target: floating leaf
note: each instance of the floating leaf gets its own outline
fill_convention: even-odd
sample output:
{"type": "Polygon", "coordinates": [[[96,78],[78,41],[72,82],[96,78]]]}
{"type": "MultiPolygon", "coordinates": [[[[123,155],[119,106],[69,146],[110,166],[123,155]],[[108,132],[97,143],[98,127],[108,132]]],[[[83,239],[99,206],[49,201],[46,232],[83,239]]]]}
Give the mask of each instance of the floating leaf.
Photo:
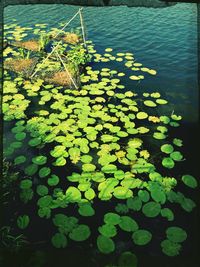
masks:
{"type": "Polygon", "coordinates": [[[172,242],[169,240],[165,240],[161,242],[161,245],[163,253],[166,254],[166,255],[171,257],[179,255],[179,253],[181,249],[181,245],[177,243],[172,242]]]}
{"type": "Polygon", "coordinates": [[[29,179],[25,179],[21,181],[20,184],[20,188],[24,190],[29,189],[32,187],[32,181],[29,179]]]}
{"type": "Polygon", "coordinates": [[[37,191],[36,189],[38,195],[43,196],[47,195],[48,193],[48,188],[46,186],[42,185],[38,185],[37,187],[37,191]]]}
{"type": "Polygon", "coordinates": [[[32,165],[27,166],[24,171],[26,175],[32,176],[33,175],[37,172],[38,169],[38,165],[34,164],[30,164],[32,165]]]}
{"type": "Polygon", "coordinates": [[[165,208],[161,210],[161,216],[167,218],[168,221],[173,221],[174,219],[174,215],[172,211],[168,208],[165,208]]]}
{"type": "Polygon", "coordinates": [[[33,158],[32,157],[32,161],[33,163],[38,165],[42,165],[46,164],[47,160],[47,157],[45,156],[39,155],[41,156],[37,156],[33,158]]]}
{"type": "Polygon", "coordinates": [[[24,229],[27,228],[28,224],[29,226],[30,219],[28,215],[22,215],[24,216],[19,216],[17,219],[17,225],[20,229],[24,229]]]}
{"type": "Polygon", "coordinates": [[[115,187],[113,194],[116,198],[121,199],[125,199],[129,198],[133,196],[133,192],[129,189],[127,187],[119,186],[117,187],[115,187]]]}
{"type": "Polygon", "coordinates": [[[118,263],[119,265],[119,267],[137,267],[137,263],[138,261],[136,255],[128,251],[127,251],[125,252],[124,252],[120,255],[118,263]]]}
{"type": "Polygon", "coordinates": [[[178,227],[169,227],[166,231],[167,238],[171,241],[177,243],[185,241],[187,237],[187,235],[186,230],[185,232],[182,228],[178,227]]]}
{"type": "Polygon", "coordinates": [[[16,157],[14,161],[15,165],[18,165],[24,163],[26,161],[26,157],[22,155],[17,157],[16,157]]]}
{"type": "Polygon", "coordinates": [[[142,206],[142,202],[140,198],[138,197],[133,197],[135,198],[131,198],[127,199],[127,204],[128,208],[134,210],[134,211],[138,211],[140,210],[142,206]]]}
{"type": "Polygon", "coordinates": [[[173,139],[173,144],[179,147],[183,146],[182,142],[184,142],[180,139],[176,138],[173,139]]]}
{"type": "Polygon", "coordinates": [[[115,245],[113,241],[108,237],[101,235],[100,234],[97,238],[97,246],[100,252],[105,253],[103,254],[108,254],[114,251],[115,249],[115,245]]]}
{"type": "Polygon", "coordinates": [[[56,186],[59,182],[59,177],[53,174],[53,176],[52,174],[50,178],[48,178],[48,182],[47,180],[49,186],[56,186]]]}
{"type": "Polygon", "coordinates": [[[161,208],[160,204],[152,201],[151,201],[147,203],[143,206],[142,211],[147,217],[155,217],[159,215],[161,208]]]}
{"type": "Polygon", "coordinates": [[[149,107],[156,107],[157,106],[156,103],[151,100],[146,100],[144,101],[144,105],[145,105],[149,107]]]}
{"type": "Polygon", "coordinates": [[[86,199],[90,200],[94,199],[95,195],[96,195],[94,190],[91,188],[87,190],[84,195],[85,195],[86,199]]]}
{"type": "Polygon", "coordinates": [[[91,234],[90,229],[87,225],[82,224],[78,225],[76,228],[75,227],[72,231],[69,235],[69,236],[72,240],[80,242],[80,241],[84,241],[89,238],[90,234],[91,234]]]}
{"type": "Polygon", "coordinates": [[[175,151],[171,153],[170,156],[174,161],[179,161],[183,159],[183,155],[178,151],[175,151]]]}
{"type": "Polygon", "coordinates": [[[172,145],[168,144],[165,144],[161,146],[161,151],[167,154],[168,154],[172,153],[174,149],[172,145]]]}
{"type": "Polygon", "coordinates": [[[129,232],[133,232],[137,230],[138,230],[139,227],[138,226],[137,222],[130,217],[128,216],[122,216],[119,225],[122,230],[129,232]]]}
{"type": "Polygon", "coordinates": [[[161,140],[166,138],[166,135],[160,132],[154,132],[153,137],[156,139],[161,140]]]}
{"type": "Polygon", "coordinates": [[[150,198],[150,197],[149,193],[145,190],[139,190],[138,193],[138,197],[144,202],[148,202],[150,198]]]}
{"type": "Polygon", "coordinates": [[[48,167],[44,167],[40,169],[39,173],[39,177],[42,178],[46,177],[47,176],[51,173],[51,169],[48,167]]]}
{"type": "Polygon", "coordinates": [[[65,194],[68,200],[68,201],[73,203],[74,202],[79,202],[81,199],[81,195],[80,191],[75,187],[71,186],[66,190],[66,194],[65,194]]]}
{"type": "Polygon", "coordinates": [[[163,157],[162,164],[165,168],[172,169],[175,165],[174,161],[169,157],[165,157],[164,159],[163,157]]]}
{"type": "Polygon", "coordinates": [[[189,187],[192,188],[196,188],[198,186],[197,181],[192,175],[183,175],[182,178],[183,183],[189,187]]]}
{"type": "Polygon", "coordinates": [[[146,119],[148,116],[149,115],[145,112],[138,112],[136,115],[137,119],[146,119]]]}
{"type": "Polygon", "coordinates": [[[54,247],[59,248],[65,248],[67,245],[67,239],[65,235],[61,233],[56,233],[52,238],[51,240],[54,247]]]}
{"type": "Polygon", "coordinates": [[[145,245],[150,242],[152,238],[152,234],[150,232],[146,230],[141,229],[136,231],[135,231],[132,236],[132,238],[135,244],[138,245],[145,245]]]}
{"type": "Polygon", "coordinates": [[[101,234],[106,237],[112,237],[116,236],[117,232],[117,230],[115,226],[111,224],[104,224],[104,225],[98,228],[98,230],[100,233],[101,234]]]}
{"type": "Polygon", "coordinates": [[[115,213],[109,212],[110,213],[106,213],[104,216],[104,222],[108,224],[115,225],[120,223],[121,219],[119,215],[115,213]]]}
{"type": "Polygon", "coordinates": [[[95,211],[92,207],[90,203],[81,203],[83,204],[79,204],[79,208],[78,210],[79,214],[83,216],[88,216],[86,217],[90,216],[93,216],[95,213],[95,211]]]}
{"type": "Polygon", "coordinates": [[[37,137],[32,139],[28,142],[29,145],[34,147],[40,145],[41,143],[41,138],[37,137]]]}

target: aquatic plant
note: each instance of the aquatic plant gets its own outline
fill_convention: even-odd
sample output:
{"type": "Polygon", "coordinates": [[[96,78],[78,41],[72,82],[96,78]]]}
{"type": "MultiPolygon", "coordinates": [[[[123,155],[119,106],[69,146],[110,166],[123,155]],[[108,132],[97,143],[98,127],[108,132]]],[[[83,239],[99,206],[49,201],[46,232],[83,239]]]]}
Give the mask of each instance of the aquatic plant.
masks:
{"type": "MultiPolygon", "coordinates": [[[[145,79],[146,75],[156,75],[157,71],[144,67],[142,63],[136,62],[133,54],[128,52],[115,53],[112,48],[106,48],[104,54],[98,54],[92,43],[88,40],[87,44],[88,52],[80,45],[74,46],[67,54],[67,58],[71,63],[71,68],[82,65],[86,68],[80,74],[81,86],[78,91],[69,87],[69,78],[61,69],[61,64],[54,59],[50,59],[41,67],[41,72],[57,70],[47,81],[45,74],[30,81],[23,77],[12,78],[9,73],[5,74],[3,104],[4,120],[10,123],[11,142],[6,143],[4,152],[7,157],[27,175],[19,183],[21,201],[25,203],[32,201],[37,202],[38,220],[49,220],[56,228],[50,239],[55,248],[65,248],[69,242],[82,242],[90,239],[93,232],[91,225],[87,225],[89,220],[93,220],[98,214],[101,219],[98,226],[98,235],[94,244],[102,254],[108,254],[114,252],[116,247],[115,243],[119,232],[129,235],[133,245],[146,246],[154,239],[154,233],[152,229],[142,229],[135,215],[139,215],[146,221],[158,218],[160,222],[169,221],[171,226],[166,230],[166,240],[161,241],[161,249],[167,256],[177,256],[181,250],[181,243],[187,239],[187,233],[182,228],[176,225],[176,214],[171,204],[178,205],[186,212],[191,212],[196,205],[194,201],[177,190],[179,184],[187,186],[190,191],[198,186],[196,178],[189,174],[175,172],[185,159],[183,153],[183,141],[173,134],[172,129],[180,126],[182,117],[170,111],[166,111],[163,106],[169,104],[159,92],[135,92],[123,86],[123,78],[128,73],[112,69],[105,63],[111,61],[121,62],[132,73],[130,77],[133,85],[145,79]],[[21,150],[25,143],[28,147],[33,153],[29,158],[22,154],[21,150]],[[100,213],[97,207],[100,202],[105,206],[104,214],[100,213]],[[106,206],[108,201],[112,208],[106,206]],[[91,60],[91,64],[85,65],[91,60]],[[98,62],[102,64],[100,69],[98,62]]],[[[122,266],[126,261],[128,266],[137,266],[137,261],[135,255],[129,252],[124,253],[119,261],[122,266]]],[[[18,217],[17,224],[22,229],[29,227],[29,214],[18,217]]]]}

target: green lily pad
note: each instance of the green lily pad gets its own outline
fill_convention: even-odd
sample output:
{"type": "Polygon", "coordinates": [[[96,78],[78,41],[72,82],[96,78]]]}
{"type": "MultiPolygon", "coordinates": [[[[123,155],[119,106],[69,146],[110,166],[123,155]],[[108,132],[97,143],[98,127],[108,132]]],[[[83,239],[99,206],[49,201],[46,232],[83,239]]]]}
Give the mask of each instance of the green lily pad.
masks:
{"type": "Polygon", "coordinates": [[[146,119],[148,116],[149,115],[145,112],[138,112],[136,115],[137,119],[142,120],[142,119],[146,119]]]}
{"type": "Polygon", "coordinates": [[[175,151],[171,153],[170,156],[174,161],[179,161],[183,159],[183,155],[178,151],[175,151]]]}
{"type": "Polygon", "coordinates": [[[187,235],[186,230],[185,232],[182,228],[178,227],[169,227],[166,231],[167,238],[171,241],[176,243],[180,243],[186,240],[187,239],[187,235]]]}
{"type": "Polygon", "coordinates": [[[91,172],[95,171],[96,167],[96,166],[90,163],[86,163],[82,165],[82,170],[85,172],[91,172]]]}
{"type": "Polygon", "coordinates": [[[123,252],[121,255],[120,255],[118,263],[119,265],[119,267],[137,267],[138,265],[137,266],[138,261],[136,255],[128,251],[123,252]]]}
{"type": "Polygon", "coordinates": [[[32,181],[29,179],[25,179],[21,181],[20,184],[20,188],[24,190],[30,189],[32,186],[32,181]]]}
{"type": "Polygon", "coordinates": [[[179,253],[181,249],[181,245],[178,243],[171,242],[170,240],[165,240],[161,242],[162,252],[168,256],[172,257],[175,256],[179,255],[179,253]]]}
{"type": "Polygon", "coordinates": [[[26,157],[22,155],[17,157],[16,157],[14,161],[15,165],[19,165],[25,162],[26,161],[26,157]]]}
{"type": "Polygon", "coordinates": [[[170,210],[172,209],[166,208],[165,208],[161,210],[161,216],[167,218],[168,221],[173,221],[174,219],[174,215],[172,211],[170,210]]]}
{"type": "Polygon", "coordinates": [[[37,137],[32,139],[28,142],[28,144],[33,147],[40,145],[42,141],[41,142],[41,138],[37,137]]]}
{"type": "Polygon", "coordinates": [[[114,251],[115,249],[115,245],[113,241],[108,237],[101,235],[100,234],[97,238],[97,246],[100,252],[105,253],[103,254],[108,254],[114,251]]]}
{"type": "Polygon", "coordinates": [[[189,187],[192,188],[196,188],[198,186],[197,181],[192,175],[183,175],[182,178],[183,183],[189,187]]]}
{"type": "Polygon", "coordinates": [[[59,177],[53,174],[53,176],[52,174],[50,178],[48,178],[48,182],[47,180],[49,186],[56,186],[59,182],[59,177]]]}
{"type": "Polygon", "coordinates": [[[166,135],[160,132],[154,132],[153,136],[155,139],[162,140],[166,138],[166,135]]]}
{"type": "Polygon", "coordinates": [[[134,211],[138,211],[140,210],[142,206],[142,202],[140,198],[138,197],[133,197],[135,198],[131,198],[127,199],[127,204],[128,208],[134,210],[134,211]]]}
{"type": "Polygon", "coordinates": [[[120,223],[121,219],[119,215],[115,213],[109,212],[110,213],[106,213],[104,216],[104,222],[107,224],[116,225],[120,223]]]}
{"type": "Polygon", "coordinates": [[[125,199],[129,198],[133,196],[133,192],[129,189],[127,187],[119,186],[117,187],[115,187],[113,194],[116,198],[121,199],[125,199]]]}
{"type": "Polygon", "coordinates": [[[74,202],[79,202],[81,199],[81,195],[80,191],[75,187],[71,186],[66,190],[66,194],[65,194],[68,200],[68,201],[73,203],[74,202]]]}
{"type": "Polygon", "coordinates": [[[145,105],[149,107],[156,107],[157,106],[156,103],[151,100],[146,100],[144,101],[144,105],[145,105]]]}
{"type": "Polygon", "coordinates": [[[138,226],[137,222],[130,217],[128,216],[122,216],[119,225],[121,229],[128,232],[132,232],[137,231],[139,227],[138,226]]]}
{"type": "Polygon", "coordinates": [[[183,145],[183,141],[181,139],[175,138],[173,140],[173,144],[179,147],[182,147],[183,145]]]}
{"type": "Polygon", "coordinates": [[[158,216],[160,212],[161,208],[160,204],[152,201],[151,201],[147,203],[143,206],[142,211],[146,216],[151,218],[154,217],[158,216]]]}
{"type": "Polygon", "coordinates": [[[61,233],[57,233],[52,237],[51,241],[54,247],[59,248],[65,248],[67,245],[67,239],[65,235],[61,233]]]}
{"type": "Polygon", "coordinates": [[[21,141],[25,139],[26,137],[26,133],[22,132],[18,132],[20,133],[15,134],[15,139],[19,141],[21,141]]]}
{"type": "Polygon", "coordinates": [[[38,195],[43,196],[47,195],[49,190],[48,189],[46,186],[42,185],[38,185],[37,187],[37,191],[36,189],[38,195]]]}
{"type": "Polygon", "coordinates": [[[72,240],[80,242],[80,241],[84,241],[89,238],[89,237],[91,233],[90,229],[87,225],[81,224],[79,225],[75,228],[72,231],[69,235],[70,239],[72,239],[72,240]]]}
{"type": "Polygon", "coordinates": [[[46,177],[47,176],[51,173],[51,169],[48,167],[44,167],[40,169],[39,173],[39,177],[42,178],[46,177]]]}
{"type": "Polygon", "coordinates": [[[34,164],[30,164],[32,165],[27,166],[24,171],[26,175],[31,176],[35,174],[38,170],[38,165],[34,164]]]}
{"type": "Polygon", "coordinates": [[[27,228],[28,224],[29,226],[30,219],[28,215],[22,215],[24,216],[19,216],[17,219],[17,225],[20,229],[24,229],[27,228]]]}
{"type": "Polygon", "coordinates": [[[132,236],[132,238],[135,244],[138,245],[144,245],[148,244],[151,240],[152,239],[152,235],[149,231],[141,229],[136,231],[135,231],[132,236]]]}
{"type": "Polygon", "coordinates": [[[161,146],[161,151],[167,154],[169,154],[173,152],[174,150],[173,146],[169,144],[165,144],[161,146]]]}
{"type": "Polygon", "coordinates": [[[169,157],[165,157],[164,159],[163,157],[162,164],[165,168],[172,169],[175,165],[174,161],[172,161],[174,160],[169,157]]]}
{"type": "Polygon", "coordinates": [[[138,197],[144,202],[148,202],[150,198],[150,197],[149,193],[145,190],[139,190],[138,193],[138,197]]]}
{"type": "Polygon", "coordinates": [[[32,157],[32,161],[33,163],[38,165],[42,165],[46,164],[47,160],[47,157],[45,156],[39,155],[41,156],[37,156],[33,158],[32,157]]]}
{"type": "Polygon", "coordinates": [[[116,236],[117,232],[117,230],[115,226],[111,224],[104,224],[104,225],[98,228],[98,230],[100,233],[101,234],[106,237],[112,237],[116,236]]]}
{"type": "Polygon", "coordinates": [[[79,204],[79,208],[78,211],[80,215],[87,217],[93,216],[95,213],[95,211],[92,207],[90,203],[81,203],[83,204],[79,204]]]}

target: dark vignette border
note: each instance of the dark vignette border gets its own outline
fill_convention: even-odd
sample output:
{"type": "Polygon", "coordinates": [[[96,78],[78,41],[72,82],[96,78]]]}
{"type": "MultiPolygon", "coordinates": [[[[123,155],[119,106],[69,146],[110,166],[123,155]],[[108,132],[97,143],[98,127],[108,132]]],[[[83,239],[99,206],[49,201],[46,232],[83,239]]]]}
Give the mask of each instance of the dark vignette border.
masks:
{"type": "MultiPolygon", "coordinates": [[[[0,197],[2,194],[2,185],[1,181],[3,166],[3,116],[2,109],[3,87],[3,13],[4,7],[9,5],[38,4],[65,4],[87,6],[97,6],[101,7],[112,6],[126,5],[129,7],[134,7],[139,6],[144,7],[163,8],[172,5],[174,5],[179,2],[188,2],[197,4],[197,29],[198,43],[197,47],[198,51],[198,86],[200,90],[200,5],[199,0],[139,0],[0,0],[0,197]]],[[[4,212],[1,201],[0,199],[0,229],[3,225],[3,216],[4,212]]],[[[199,115],[198,128],[197,130],[200,134],[200,92],[199,95],[199,115]]],[[[200,222],[200,212],[198,212],[198,222],[195,223],[197,224],[200,222]]],[[[196,152],[200,151],[200,147],[197,147],[196,152]]],[[[199,236],[198,240],[200,240],[200,232],[196,234],[199,236]]],[[[200,203],[200,199],[198,202],[200,203]]]]}

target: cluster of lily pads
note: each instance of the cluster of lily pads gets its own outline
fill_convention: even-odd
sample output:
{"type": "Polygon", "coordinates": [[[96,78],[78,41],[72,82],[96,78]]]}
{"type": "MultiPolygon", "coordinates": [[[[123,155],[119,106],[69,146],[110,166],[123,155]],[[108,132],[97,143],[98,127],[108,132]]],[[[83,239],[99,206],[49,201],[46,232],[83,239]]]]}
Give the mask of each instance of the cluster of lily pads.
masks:
{"type": "MultiPolygon", "coordinates": [[[[142,229],[134,218],[139,214],[148,220],[152,220],[156,217],[160,218],[160,223],[165,219],[171,223],[177,218],[170,203],[178,204],[187,212],[191,212],[196,204],[192,199],[177,190],[177,185],[182,184],[192,189],[198,187],[195,177],[184,172],[176,177],[172,170],[178,170],[185,159],[182,153],[183,142],[170,131],[175,127],[179,127],[182,117],[173,112],[163,113],[162,105],[167,105],[168,101],[161,96],[159,92],[134,92],[134,86],[148,75],[156,75],[156,71],[145,67],[140,63],[135,61],[133,53],[119,53],[113,54],[113,49],[107,47],[103,55],[97,54],[92,42],[88,41],[87,46],[88,52],[92,57],[92,63],[86,67],[81,76],[82,87],[78,90],[47,84],[41,79],[29,80],[22,77],[14,77],[5,71],[4,80],[3,112],[6,125],[10,125],[11,133],[10,142],[5,138],[4,156],[13,162],[24,175],[19,184],[20,190],[19,197],[25,203],[32,202],[37,203],[39,218],[50,219],[55,227],[55,231],[52,235],[51,242],[57,248],[65,248],[69,242],[81,242],[89,239],[93,232],[91,226],[84,222],[84,218],[91,217],[91,223],[95,214],[101,214],[102,219],[99,223],[95,247],[102,253],[107,254],[115,251],[115,241],[118,231],[128,232],[133,242],[133,250],[135,245],[143,246],[151,242],[153,235],[150,229],[142,229]],[[126,76],[125,72],[114,70],[106,66],[99,69],[98,62],[105,64],[110,61],[120,62],[134,73],[128,77],[132,80],[132,88],[127,88],[122,82],[121,77],[126,76]],[[96,207],[100,202],[115,203],[112,210],[99,211],[96,207]],[[23,152],[23,148],[28,151],[29,157],[23,152]]],[[[187,237],[186,231],[174,224],[166,229],[166,239],[161,242],[161,249],[167,256],[175,256],[179,254],[181,249],[181,244],[187,237]]],[[[17,225],[21,230],[31,225],[31,217],[22,213],[17,220],[17,225]]],[[[24,35],[21,29],[15,37],[21,39],[24,35]]],[[[133,255],[127,254],[131,259],[136,262],[133,255]]]]}

